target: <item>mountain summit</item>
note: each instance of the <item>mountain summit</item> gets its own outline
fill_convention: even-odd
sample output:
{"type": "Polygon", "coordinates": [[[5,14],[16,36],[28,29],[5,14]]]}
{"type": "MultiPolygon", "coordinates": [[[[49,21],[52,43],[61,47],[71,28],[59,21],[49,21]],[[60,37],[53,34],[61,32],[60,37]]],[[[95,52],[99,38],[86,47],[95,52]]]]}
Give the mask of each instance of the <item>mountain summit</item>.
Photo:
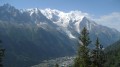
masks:
{"type": "Polygon", "coordinates": [[[117,30],[113,29],[100,25],[93,21],[85,17],[88,14],[82,13],[79,11],[71,11],[67,13],[65,12],[54,9],[40,9],[36,8],[30,9],[22,9],[20,10],[8,4],[4,4],[6,5],[0,6],[0,37],[3,42],[4,46],[6,50],[6,59],[5,65],[9,67],[28,67],[41,62],[43,60],[48,59],[65,56],[70,56],[75,54],[75,48],[77,45],[77,40],[80,34],[80,31],[85,27],[87,28],[90,34],[90,37],[94,43],[95,39],[96,41],[96,37],[99,37],[101,44],[105,46],[105,47],[111,44],[119,39],[120,34],[117,30]]]}

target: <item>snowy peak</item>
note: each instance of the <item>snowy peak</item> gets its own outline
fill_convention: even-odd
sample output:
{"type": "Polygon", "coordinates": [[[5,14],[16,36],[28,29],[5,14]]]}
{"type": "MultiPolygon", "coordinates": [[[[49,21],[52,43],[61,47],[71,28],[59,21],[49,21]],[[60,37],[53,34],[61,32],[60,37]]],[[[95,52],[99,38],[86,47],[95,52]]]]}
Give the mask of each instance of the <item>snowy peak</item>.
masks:
{"type": "Polygon", "coordinates": [[[42,14],[44,15],[49,19],[55,24],[62,28],[67,29],[65,30],[72,29],[73,29],[79,33],[80,31],[79,27],[81,20],[82,22],[83,17],[87,15],[86,13],[82,13],[81,11],[71,11],[67,13],[65,12],[54,9],[46,8],[48,9],[41,10],[42,14]]]}
{"type": "Polygon", "coordinates": [[[77,11],[73,11],[66,13],[65,12],[54,9],[53,10],[49,8],[50,9],[45,9],[40,11],[48,18],[51,19],[57,16],[58,17],[60,18],[58,19],[69,19],[67,20],[74,19],[78,19],[79,16],[79,19],[83,17],[83,16],[79,14],[81,13],[77,11]],[[73,19],[73,17],[74,17],[74,18],[73,19]]]}
{"type": "Polygon", "coordinates": [[[71,35],[73,39],[74,35],[75,34],[80,33],[80,31],[83,27],[87,27],[87,28],[89,31],[93,29],[91,28],[93,28],[98,25],[99,24],[97,24],[93,21],[85,17],[86,15],[87,17],[87,13],[83,13],[80,11],[71,11],[67,13],[65,12],[54,9],[46,8],[48,9],[41,10],[42,14],[45,16],[55,24],[59,27],[59,29],[65,32],[69,35],[70,35],[71,38],[71,35]],[[75,32],[77,33],[74,33],[75,32]]]}
{"type": "Polygon", "coordinates": [[[80,23],[86,14],[81,12],[82,11],[71,11],[67,13],[65,12],[54,9],[52,9],[48,8],[48,9],[41,10],[42,14],[45,16],[55,24],[59,27],[57,29],[61,30],[67,34],[70,38],[75,38],[73,34],[71,33],[74,32],[80,33],[80,26],[79,28],[80,23]]]}
{"type": "MultiPolygon", "coordinates": [[[[65,12],[54,9],[46,8],[48,9],[40,9],[36,8],[28,9],[23,9],[19,10],[8,4],[4,4],[6,5],[0,6],[0,16],[1,14],[0,18],[1,16],[0,20],[7,21],[22,23],[32,23],[38,26],[39,27],[46,29],[54,29],[63,33],[64,34],[68,35],[71,38],[76,38],[79,34],[83,27],[85,27],[90,31],[92,31],[94,29],[99,28],[97,29],[101,28],[101,25],[96,24],[95,22],[85,17],[89,15],[86,13],[80,12],[82,11],[77,11],[77,10],[75,11],[65,12]]],[[[105,31],[105,28],[104,29],[105,31]]]]}
{"type": "Polygon", "coordinates": [[[86,14],[81,13],[81,11],[71,11],[67,13],[65,12],[54,9],[53,10],[49,8],[45,9],[40,11],[49,19],[51,19],[55,22],[64,20],[62,21],[68,21],[72,20],[73,21],[77,20],[81,20],[86,14]],[[58,19],[60,20],[55,20],[58,19]],[[54,18],[56,19],[53,19],[54,18]]]}
{"type": "Polygon", "coordinates": [[[29,9],[23,10],[30,13],[30,16],[35,13],[36,14],[40,13],[40,9],[36,8],[33,8],[29,9]]]}
{"type": "Polygon", "coordinates": [[[83,27],[86,27],[89,31],[93,28],[100,25],[98,25],[98,24],[91,20],[85,17],[84,17],[81,22],[80,25],[81,30],[83,27]]]}

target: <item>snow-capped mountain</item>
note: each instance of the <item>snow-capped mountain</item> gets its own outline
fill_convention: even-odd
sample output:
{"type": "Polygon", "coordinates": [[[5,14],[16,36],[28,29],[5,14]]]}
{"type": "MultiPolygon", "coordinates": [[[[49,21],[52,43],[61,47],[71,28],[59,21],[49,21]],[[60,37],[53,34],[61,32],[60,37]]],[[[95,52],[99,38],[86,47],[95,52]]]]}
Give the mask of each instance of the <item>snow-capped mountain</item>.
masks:
{"type": "Polygon", "coordinates": [[[49,8],[48,9],[42,10],[41,11],[43,14],[44,15],[49,19],[55,24],[59,26],[59,29],[63,30],[65,32],[70,36],[68,37],[74,38],[76,37],[72,34],[71,33],[72,29],[71,31],[72,28],[75,32],[80,33],[80,27],[79,29],[80,26],[79,25],[85,15],[81,15],[83,14],[79,11],[72,11],[68,13],[65,13],[61,11],[57,10],[53,9],[55,10],[53,10],[49,8]]]}
{"type": "MultiPolygon", "coordinates": [[[[80,22],[85,15],[82,15],[80,11],[72,11],[68,13],[65,13],[61,11],[58,11],[58,10],[52,10],[52,9],[48,8],[49,9],[41,10],[42,13],[43,13],[43,15],[45,15],[47,18],[53,21],[53,23],[57,24],[58,26],[62,26],[62,27],[68,27],[70,23],[71,24],[71,23],[74,23],[76,27],[79,27],[78,25],[79,25],[80,22]],[[75,23],[74,22],[75,22],[75,23]]],[[[77,32],[80,32],[80,31],[77,31],[77,32]]],[[[78,28],[75,28],[78,29],[78,28]]]]}
{"type": "MultiPolygon", "coordinates": [[[[42,10],[43,9],[34,8],[32,9],[26,9],[25,11],[29,12],[30,16],[34,15],[32,14],[36,14],[40,16],[42,15],[37,14],[40,12],[48,19],[51,21],[53,22],[51,23],[53,23],[58,27],[56,29],[61,31],[65,33],[71,38],[77,38],[72,34],[72,30],[73,31],[77,33],[80,33],[80,23],[82,20],[87,14],[85,12],[84,14],[79,11],[71,11],[67,13],[54,9],[53,10],[49,8],[42,10]]],[[[37,24],[40,25],[44,23],[42,23],[38,24],[40,23],[37,24]]]]}
{"type": "MultiPolygon", "coordinates": [[[[55,28],[61,32],[65,33],[66,34],[71,38],[77,38],[80,32],[81,29],[82,31],[83,27],[86,27],[89,31],[89,32],[93,33],[93,31],[94,31],[94,34],[92,35],[96,35],[96,37],[98,36],[99,37],[100,32],[102,35],[102,33],[106,34],[107,33],[111,35],[109,36],[113,36],[111,32],[111,31],[118,35],[120,34],[118,34],[119,32],[117,30],[110,28],[100,25],[93,21],[85,17],[86,16],[88,15],[85,13],[81,13],[81,11],[71,11],[67,13],[65,12],[54,9],[52,9],[48,8],[43,10],[44,9],[40,9],[37,8],[33,9],[27,9],[26,11],[30,13],[31,17],[33,13],[37,13],[35,14],[39,15],[38,12],[41,12],[45,17],[51,21],[53,21],[49,24],[53,23],[51,24],[54,25],[54,29],[55,28]],[[93,30],[96,29],[99,30],[97,31],[99,32],[93,30]]],[[[114,37],[117,38],[118,38],[118,36],[114,37]]]]}
{"type": "Polygon", "coordinates": [[[85,27],[87,28],[90,34],[90,37],[93,42],[96,40],[96,37],[99,37],[101,44],[105,46],[105,47],[113,43],[118,40],[119,40],[120,34],[117,30],[109,28],[105,26],[100,25],[90,19],[89,20],[86,16],[88,15],[86,13],[82,13],[79,11],[75,11],[65,12],[54,9],[46,8],[48,9],[40,9],[36,8],[28,9],[17,9],[14,7],[8,4],[4,4],[6,5],[0,6],[0,37],[3,42],[4,45],[7,50],[7,59],[10,64],[5,64],[8,65],[10,67],[25,67],[41,62],[41,60],[54,58],[57,57],[69,55],[73,55],[75,52],[75,48],[74,48],[77,44],[77,38],[79,37],[80,33],[81,30],[85,27]],[[17,62],[19,63],[15,64],[17,60],[17,62]]]}
{"type": "MultiPolygon", "coordinates": [[[[119,39],[119,32],[117,30],[113,29],[100,25],[93,21],[85,17],[88,15],[85,13],[81,13],[81,11],[75,11],[65,12],[54,9],[47,8],[45,9],[32,8],[30,9],[21,9],[19,10],[12,6],[8,4],[4,4],[6,5],[0,6],[0,20],[4,21],[15,22],[21,24],[32,24],[42,28],[49,31],[50,30],[56,30],[69,37],[75,39],[77,39],[83,27],[86,27],[89,31],[91,35],[92,32],[92,35],[91,36],[93,35],[97,37],[97,36],[101,38],[102,41],[103,39],[102,40],[101,36],[107,38],[108,38],[107,40],[111,42],[111,43],[119,39]],[[112,40],[113,38],[116,38],[113,41],[112,40]],[[109,34],[110,35],[105,35],[105,34],[109,34]],[[114,37],[112,37],[113,35],[114,37]],[[111,39],[110,41],[109,39],[110,39],[111,39]]],[[[91,37],[91,38],[95,39],[95,37],[91,37]]],[[[107,43],[102,43],[105,44],[107,43]]]]}

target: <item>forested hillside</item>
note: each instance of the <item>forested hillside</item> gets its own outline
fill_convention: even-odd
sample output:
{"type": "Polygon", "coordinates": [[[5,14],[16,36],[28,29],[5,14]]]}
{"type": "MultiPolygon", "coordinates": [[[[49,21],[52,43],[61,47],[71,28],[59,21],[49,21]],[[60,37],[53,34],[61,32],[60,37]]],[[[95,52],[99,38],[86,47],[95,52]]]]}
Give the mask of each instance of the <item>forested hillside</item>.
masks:
{"type": "Polygon", "coordinates": [[[105,67],[119,67],[120,65],[120,40],[116,42],[105,49],[106,53],[106,60],[107,58],[105,65],[105,67]]]}

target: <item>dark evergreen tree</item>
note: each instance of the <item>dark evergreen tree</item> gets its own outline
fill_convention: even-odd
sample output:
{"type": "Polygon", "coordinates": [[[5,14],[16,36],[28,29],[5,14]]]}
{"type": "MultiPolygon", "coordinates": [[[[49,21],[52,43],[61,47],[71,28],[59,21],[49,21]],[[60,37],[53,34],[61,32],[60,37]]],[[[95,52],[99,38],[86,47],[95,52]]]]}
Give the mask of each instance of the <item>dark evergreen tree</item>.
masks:
{"type": "Polygon", "coordinates": [[[104,67],[104,63],[106,62],[106,54],[105,56],[103,45],[100,45],[100,50],[99,59],[100,57],[99,62],[99,67],[104,67]]]}
{"type": "MultiPolygon", "coordinates": [[[[2,49],[0,46],[0,67],[3,67],[2,60],[4,56],[4,50],[6,49],[2,49]]],[[[2,43],[1,39],[0,42],[1,43],[2,43]]]]}
{"type": "Polygon", "coordinates": [[[91,42],[89,36],[89,34],[86,28],[85,29],[85,26],[81,32],[79,39],[80,43],[81,42],[78,49],[78,55],[75,60],[74,67],[89,67],[90,65],[89,51],[89,48],[88,47],[91,42]]]}
{"type": "Polygon", "coordinates": [[[59,67],[59,66],[56,62],[55,67],[59,67]]]}
{"type": "Polygon", "coordinates": [[[105,55],[103,49],[103,47],[100,43],[98,38],[97,37],[95,45],[95,49],[93,49],[92,54],[92,65],[90,66],[95,67],[103,67],[103,66],[105,59],[105,55]]]}

